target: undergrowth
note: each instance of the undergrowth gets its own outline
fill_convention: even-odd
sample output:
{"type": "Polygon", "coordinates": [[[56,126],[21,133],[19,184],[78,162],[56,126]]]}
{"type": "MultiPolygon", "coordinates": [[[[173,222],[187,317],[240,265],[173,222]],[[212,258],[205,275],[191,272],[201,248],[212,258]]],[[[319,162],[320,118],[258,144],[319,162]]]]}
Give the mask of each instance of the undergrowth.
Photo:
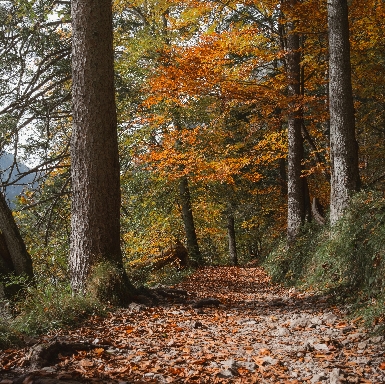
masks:
{"type": "Polygon", "coordinates": [[[4,349],[9,347],[13,345],[16,345],[20,343],[20,339],[18,334],[12,327],[9,321],[9,319],[5,319],[2,317],[0,317],[0,349],[4,349]]]}
{"type": "Polygon", "coordinates": [[[385,318],[385,283],[384,279],[385,267],[385,199],[381,194],[371,191],[366,191],[355,195],[349,208],[342,219],[331,229],[328,225],[322,226],[312,223],[305,226],[296,243],[288,247],[285,240],[281,241],[265,260],[264,264],[274,281],[289,285],[293,285],[333,293],[336,299],[349,301],[353,306],[355,315],[359,314],[369,323],[383,322],[385,318]]]}
{"type": "MultiPolygon", "coordinates": [[[[95,314],[104,315],[108,309],[98,298],[92,290],[88,296],[73,295],[69,283],[49,283],[45,281],[35,286],[26,284],[23,288],[20,297],[14,297],[12,301],[0,301],[0,349],[6,348],[22,341],[23,335],[34,336],[58,329],[78,325],[85,319],[95,314]]],[[[159,271],[143,271],[135,276],[129,276],[131,282],[137,286],[172,285],[176,284],[193,271],[190,269],[178,270],[171,266],[167,266],[159,271]]]]}
{"type": "Polygon", "coordinates": [[[21,339],[22,335],[35,335],[61,328],[78,324],[86,318],[94,314],[102,315],[105,311],[105,307],[93,297],[83,296],[73,296],[69,285],[39,285],[35,287],[28,287],[24,290],[22,298],[13,302],[4,301],[1,303],[0,320],[0,349],[16,343],[21,339]]]}

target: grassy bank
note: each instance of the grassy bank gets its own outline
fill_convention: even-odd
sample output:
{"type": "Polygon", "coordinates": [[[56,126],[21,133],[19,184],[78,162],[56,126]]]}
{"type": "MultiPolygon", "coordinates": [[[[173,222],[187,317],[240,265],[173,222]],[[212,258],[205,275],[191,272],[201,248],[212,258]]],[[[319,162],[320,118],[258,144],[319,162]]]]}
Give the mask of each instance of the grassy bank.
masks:
{"type": "Polygon", "coordinates": [[[361,315],[368,324],[382,323],[385,318],[385,209],[385,198],[378,192],[368,191],[357,194],[353,199],[350,208],[336,226],[331,229],[328,225],[320,226],[314,223],[307,224],[295,245],[287,247],[285,239],[281,241],[263,263],[275,282],[332,293],[335,300],[349,302],[352,306],[354,316],[361,315]]]}

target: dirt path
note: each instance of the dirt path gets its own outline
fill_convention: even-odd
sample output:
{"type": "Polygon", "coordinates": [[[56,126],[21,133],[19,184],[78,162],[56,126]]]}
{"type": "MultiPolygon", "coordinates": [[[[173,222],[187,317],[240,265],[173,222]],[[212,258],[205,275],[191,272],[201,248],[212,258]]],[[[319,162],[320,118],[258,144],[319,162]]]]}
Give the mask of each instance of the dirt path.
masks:
{"type": "Polygon", "coordinates": [[[106,319],[93,318],[81,328],[71,331],[62,331],[54,335],[45,336],[40,342],[55,342],[59,349],[55,361],[36,362],[30,349],[4,351],[0,355],[0,363],[4,369],[0,373],[0,383],[51,384],[56,383],[71,384],[88,382],[101,383],[333,383],[385,383],[385,345],[383,336],[372,337],[359,327],[359,321],[348,321],[343,317],[344,309],[328,306],[326,298],[284,289],[272,285],[262,269],[226,267],[201,269],[186,281],[175,288],[188,290],[189,294],[185,302],[164,304],[155,307],[133,304],[128,308],[112,314],[106,319]],[[214,298],[220,301],[219,307],[215,300],[206,304],[194,306],[201,298],[214,298]],[[60,351],[60,347],[74,345],[74,350],[60,351]],[[81,350],[78,343],[83,343],[85,347],[81,350]]]}

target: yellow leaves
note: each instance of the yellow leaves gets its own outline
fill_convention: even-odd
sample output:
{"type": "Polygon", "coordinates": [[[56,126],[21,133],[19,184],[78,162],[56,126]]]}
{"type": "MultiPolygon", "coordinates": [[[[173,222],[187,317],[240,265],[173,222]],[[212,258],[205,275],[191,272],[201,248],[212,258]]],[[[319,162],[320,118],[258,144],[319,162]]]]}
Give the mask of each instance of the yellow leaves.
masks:
{"type": "Polygon", "coordinates": [[[261,140],[255,145],[253,149],[255,154],[255,163],[262,165],[271,163],[281,158],[286,157],[287,145],[287,139],[286,134],[282,131],[277,132],[273,132],[269,133],[261,140]]]}
{"type": "Polygon", "coordinates": [[[18,197],[18,202],[22,205],[27,205],[28,203],[28,201],[24,195],[22,195],[18,197]]]}
{"type": "Polygon", "coordinates": [[[241,58],[243,56],[248,57],[248,61],[251,59],[255,59],[253,64],[257,67],[259,65],[263,65],[273,60],[279,48],[273,44],[271,38],[264,35],[259,27],[248,25],[236,30],[228,31],[221,34],[220,39],[221,45],[228,51],[227,54],[234,54],[241,58]]]}
{"type": "Polygon", "coordinates": [[[191,25],[198,22],[200,18],[204,17],[210,9],[210,7],[206,6],[205,7],[203,3],[201,7],[188,7],[182,11],[180,15],[178,15],[178,18],[174,19],[174,22],[173,27],[176,29],[180,29],[191,25]]]}

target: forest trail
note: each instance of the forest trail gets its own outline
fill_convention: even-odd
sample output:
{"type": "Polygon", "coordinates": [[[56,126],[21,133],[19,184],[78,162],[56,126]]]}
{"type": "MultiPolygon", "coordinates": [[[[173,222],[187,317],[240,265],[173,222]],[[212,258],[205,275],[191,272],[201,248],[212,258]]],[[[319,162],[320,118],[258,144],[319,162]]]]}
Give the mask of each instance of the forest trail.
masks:
{"type": "Polygon", "coordinates": [[[372,336],[361,328],[358,318],[350,321],[345,318],[346,308],[331,307],[326,298],[310,293],[303,293],[271,284],[262,268],[208,267],[197,271],[182,283],[173,288],[189,291],[186,300],[164,301],[157,306],[149,307],[133,303],[129,307],[110,314],[107,318],[92,318],[79,328],[42,336],[38,343],[55,343],[60,346],[73,346],[74,350],[59,350],[54,361],[35,361],[33,355],[38,346],[15,350],[1,351],[0,356],[0,383],[9,384],[144,383],[371,383],[385,383],[385,349],[383,336],[372,336]],[[206,304],[198,300],[214,298],[206,304]]]}

